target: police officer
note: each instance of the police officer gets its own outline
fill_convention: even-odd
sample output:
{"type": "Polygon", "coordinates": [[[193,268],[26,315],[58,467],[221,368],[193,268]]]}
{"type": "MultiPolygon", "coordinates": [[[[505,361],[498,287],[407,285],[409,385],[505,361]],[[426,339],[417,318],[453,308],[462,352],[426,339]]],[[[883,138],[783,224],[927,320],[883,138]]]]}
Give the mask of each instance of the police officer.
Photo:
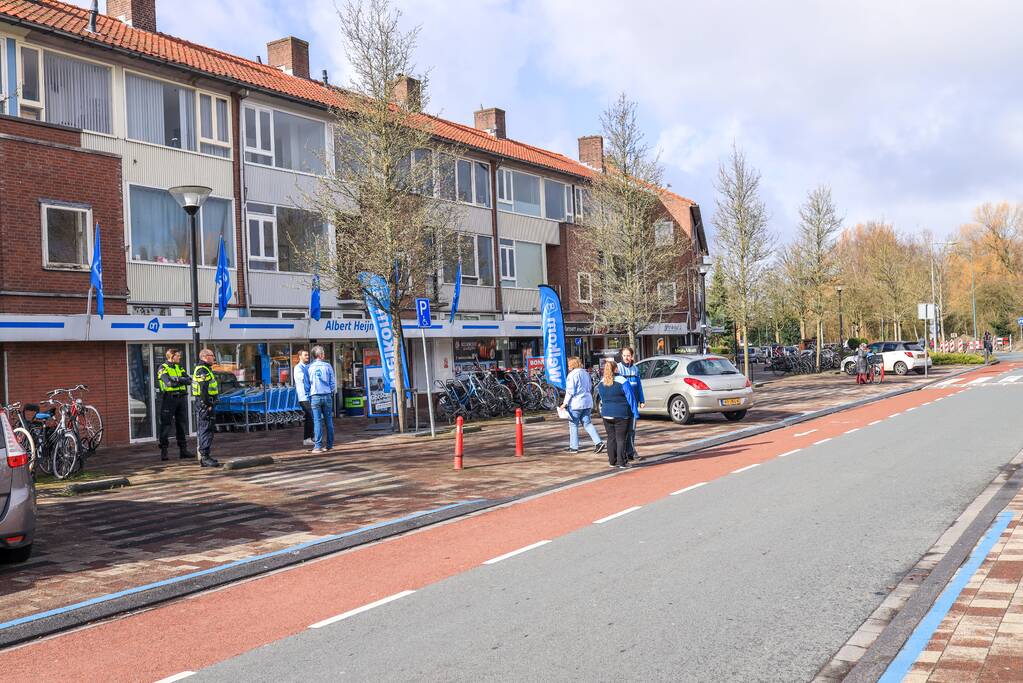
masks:
{"type": "Polygon", "coordinates": [[[185,459],[193,457],[187,449],[186,436],[188,399],[187,394],[191,382],[184,368],[180,365],[181,353],[178,349],[171,348],[166,351],[166,361],[158,369],[159,403],[159,441],[161,460],[167,461],[170,432],[174,428],[180,458],[185,459]]]}
{"type": "Polygon", "coordinates": [[[196,418],[199,462],[202,467],[219,467],[220,463],[210,455],[215,429],[214,407],[218,398],[219,390],[217,379],[211,367],[215,359],[215,354],[210,348],[203,348],[199,354],[199,361],[192,373],[191,388],[196,407],[196,418]]]}

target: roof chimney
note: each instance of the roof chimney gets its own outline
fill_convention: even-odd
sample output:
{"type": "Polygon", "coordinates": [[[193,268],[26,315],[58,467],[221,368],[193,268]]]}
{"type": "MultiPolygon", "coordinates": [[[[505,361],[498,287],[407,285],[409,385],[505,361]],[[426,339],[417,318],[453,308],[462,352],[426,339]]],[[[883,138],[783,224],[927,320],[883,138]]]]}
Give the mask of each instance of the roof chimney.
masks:
{"type": "Polygon", "coordinates": [[[422,86],[421,81],[412,77],[404,75],[400,75],[392,90],[391,101],[405,108],[410,111],[421,111],[422,107],[422,86]]]}
{"type": "Polygon", "coordinates": [[[578,155],[579,161],[595,170],[602,172],[605,170],[604,162],[603,139],[599,134],[592,136],[586,136],[578,138],[578,155]]]}
{"type": "Polygon", "coordinates": [[[286,37],[267,43],[268,64],[294,76],[306,79],[310,79],[309,50],[309,45],[307,41],[294,37],[286,37]]]}
{"type": "Polygon", "coordinates": [[[474,128],[482,130],[492,135],[498,139],[506,139],[506,113],[503,109],[497,108],[486,108],[474,112],[474,128]]]}
{"type": "Polygon", "coordinates": [[[132,27],[143,30],[153,32],[157,31],[156,8],[156,0],[107,0],[106,9],[106,15],[119,20],[132,27]]]}

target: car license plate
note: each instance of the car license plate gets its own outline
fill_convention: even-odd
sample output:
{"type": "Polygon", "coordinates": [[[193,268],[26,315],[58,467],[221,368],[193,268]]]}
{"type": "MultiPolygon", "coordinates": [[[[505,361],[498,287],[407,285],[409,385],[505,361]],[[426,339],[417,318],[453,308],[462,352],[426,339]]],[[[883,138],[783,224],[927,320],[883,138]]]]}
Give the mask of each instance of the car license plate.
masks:
{"type": "Polygon", "coordinates": [[[741,405],[742,401],[740,398],[732,398],[730,399],[723,399],[719,401],[722,406],[732,406],[741,405]]]}

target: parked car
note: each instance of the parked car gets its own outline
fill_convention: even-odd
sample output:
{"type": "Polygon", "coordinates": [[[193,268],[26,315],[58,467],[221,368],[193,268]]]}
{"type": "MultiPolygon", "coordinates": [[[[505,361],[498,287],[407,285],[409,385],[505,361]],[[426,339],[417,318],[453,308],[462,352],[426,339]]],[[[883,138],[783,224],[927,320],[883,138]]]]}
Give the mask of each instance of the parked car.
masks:
{"type": "Polygon", "coordinates": [[[723,413],[728,420],[735,421],[742,420],[754,404],[753,391],[750,381],[727,359],[711,355],[667,355],[644,360],[637,364],[646,401],[640,413],[644,415],[666,415],[679,424],[691,424],[695,415],[706,413],[723,413]]]}
{"type": "MultiPolygon", "coordinates": [[[[750,363],[761,363],[765,362],[766,357],[763,352],[763,350],[759,347],[750,346],[748,349],[750,363]]],[[[740,347],[738,358],[741,363],[743,356],[743,351],[740,347]]]]}
{"type": "MultiPolygon", "coordinates": [[[[925,372],[925,365],[930,366],[932,360],[926,357],[923,346],[914,341],[883,341],[869,344],[868,349],[871,354],[881,354],[885,372],[900,375],[905,375],[912,371],[922,374],[925,372]]],[[[856,358],[854,354],[844,358],[842,362],[842,368],[848,375],[854,375],[856,358]]]]}
{"type": "Polygon", "coordinates": [[[17,445],[7,414],[0,415],[4,438],[0,445],[0,511],[0,556],[7,561],[16,562],[25,562],[31,555],[36,523],[36,497],[33,474],[29,471],[28,454],[17,445]]]}

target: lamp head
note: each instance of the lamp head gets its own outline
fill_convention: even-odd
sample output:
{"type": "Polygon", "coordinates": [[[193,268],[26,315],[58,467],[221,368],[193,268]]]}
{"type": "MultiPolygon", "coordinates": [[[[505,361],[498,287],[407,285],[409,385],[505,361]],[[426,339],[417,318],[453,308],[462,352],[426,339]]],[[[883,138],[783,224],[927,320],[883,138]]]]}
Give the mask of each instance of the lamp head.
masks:
{"type": "Polygon", "coordinates": [[[212,192],[211,188],[200,186],[177,186],[169,190],[170,193],[182,208],[190,215],[195,215],[212,192]]]}

